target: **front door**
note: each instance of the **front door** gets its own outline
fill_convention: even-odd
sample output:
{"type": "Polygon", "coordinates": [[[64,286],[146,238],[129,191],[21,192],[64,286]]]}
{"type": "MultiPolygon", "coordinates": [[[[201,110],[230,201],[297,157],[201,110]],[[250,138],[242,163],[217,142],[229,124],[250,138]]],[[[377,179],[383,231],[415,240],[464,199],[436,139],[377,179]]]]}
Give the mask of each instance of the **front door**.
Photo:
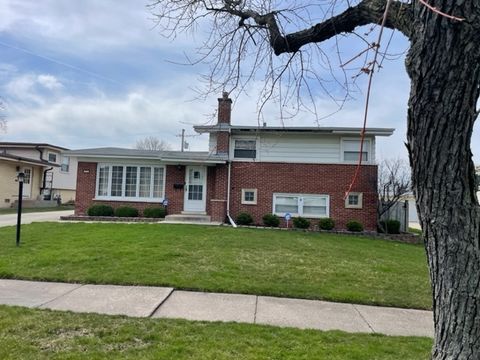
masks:
{"type": "Polygon", "coordinates": [[[24,176],[23,191],[23,197],[25,198],[29,198],[31,197],[32,183],[32,177],[33,173],[32,168],[28,167],[27,167],[23,169],[24,176]]]}
{"type": "Polygon", "coordinates": [[[204,212],[206,209],[206,167],[202,166],[186,166],[186,170],[184,206],[184,211],[193,212],[204,212]]]}

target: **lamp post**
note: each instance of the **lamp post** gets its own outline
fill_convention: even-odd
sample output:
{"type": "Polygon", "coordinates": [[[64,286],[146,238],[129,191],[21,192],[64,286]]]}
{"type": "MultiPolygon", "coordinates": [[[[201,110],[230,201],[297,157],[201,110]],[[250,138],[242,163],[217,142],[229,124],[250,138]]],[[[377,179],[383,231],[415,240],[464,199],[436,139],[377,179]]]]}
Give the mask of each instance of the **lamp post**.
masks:
{"type": "Polygon", "coordinates": [[[17,180],[19,184],[18,197],[17,218],[16,240],[16,246],[18,247],[20,244],[20,239],[21,217],[22,208],[23,192],[23,185],[25,177],[25,175],[22,171],[17,174],[16,182],[17,180]]]}

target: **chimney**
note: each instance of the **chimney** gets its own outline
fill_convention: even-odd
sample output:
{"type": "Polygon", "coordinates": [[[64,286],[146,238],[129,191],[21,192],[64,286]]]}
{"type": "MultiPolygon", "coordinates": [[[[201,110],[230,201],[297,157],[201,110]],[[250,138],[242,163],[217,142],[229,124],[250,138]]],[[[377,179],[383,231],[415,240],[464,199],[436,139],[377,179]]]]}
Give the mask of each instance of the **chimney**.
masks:
{"type": "Polygon", "coordinates": [[[229,96],[228,92],[223,92],[222,96],[223,97],[218,99],[218,124],[230,124],[231,122],[231,108],[232,100],[227,96],[229,96]]]}

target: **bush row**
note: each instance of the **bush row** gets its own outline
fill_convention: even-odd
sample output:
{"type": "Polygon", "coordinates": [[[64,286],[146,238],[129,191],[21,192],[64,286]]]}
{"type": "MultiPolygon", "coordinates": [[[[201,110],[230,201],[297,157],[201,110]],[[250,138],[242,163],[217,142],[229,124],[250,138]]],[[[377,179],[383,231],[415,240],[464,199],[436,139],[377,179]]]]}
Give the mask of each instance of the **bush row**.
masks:
{"type": "MultiPolygon", "coordinates": [[[[139,211],[135,208],[127,206],[118,207],[115,211],[112,206],[101,204],[91,206],[87,211],[88,216],[101,216],[132,217],[139,217],[139,211]]],[[[143,217],[152,218],[164,218],[166,214],[165,208],[161,207],[151,207],[143,210],[143,217]]]]}
{"type": "MultiPolygon", "coordinates": [[[[273,214],[265,214],[262,219],[265,226],[272,227],[278,227],[280,223],[280,219],[277,215],[273,214]]],[[[300,229],[308,229],[311,225],[311,221],[305,218],[301,217],[296,217],[292,219],[293,227],[300,229]]],[[[236,221],[238,225],[251,225],[253,222],[253,217],[249,213],[243,212],[237,215],[236,221]]],[[[323,218],[319,220],[318,225],[321,230],[331,230],[335,228],[335,223],[333,219],[329,218],[323,218]]],[[[357,221],[353,220],[346,223],[347,230],[354,232],[359,232],[363,231],[363,225],[357,221]]]]}

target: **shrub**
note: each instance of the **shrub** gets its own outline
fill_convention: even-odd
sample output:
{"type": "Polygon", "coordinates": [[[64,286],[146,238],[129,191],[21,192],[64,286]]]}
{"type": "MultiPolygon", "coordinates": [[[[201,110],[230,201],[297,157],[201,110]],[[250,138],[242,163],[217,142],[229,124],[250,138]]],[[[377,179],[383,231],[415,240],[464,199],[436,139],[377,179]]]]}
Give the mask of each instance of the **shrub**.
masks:
{"type": "Polygon", "coordinates": [[[348,231],[357,232],[362,232],[363,230],[363,226],[360,222],[355,220],[350,220],[352,221],[347,222],[346,226],[348,231]]]}
{"type": "Polygon", "coordinates": [[[310,226],[310,222],[308,219],[301,217],[297,217],[293,218],[293,224],[295,228],[304,229],[308,229],[310,226]]]}
{"type": "Polygon", "coordinates": [[[319,220],[319,228],[323,230],[332,230],[335,226],[333,219],[329,218],[323,218],[319,220]]]}
{"type": "Polygon", "coordinates": [[[123,206],[118,208],[115,210],[115,216],[120,217],[138,217],[138,216],[139,213],[137,209],[132,207],[127,206],[123,206]]]}
{"type": "Polygon", "coordinates": [[[153,208],[148,208],[144,209],[143,214],[144,217],[151,218],[164,218],[166,214],[166,212],[165,208],[161,207],[151,207],[153,208]]]}
{"type": "Polygon", "coordinates": [[[278,216],[274,214],[265,214],[262,219],[265,226],[274,227],[278,227],[280,223],[280,220],[278,216]]]}
{"type": "Polygon", "coordinates": [[[114,211],[112,207],[108,205],[100,204],[96,205],[94,205],[89,208],[88,207],[87,214],[90,216],[112,216],[114,215],[114,211]]]}
{"type": "Polygon", "coordinates": [[[393,234],[399,234],[400,232],[400,222],[397,220],[390,219],[388,220],[384,220],[380,221],[380,223],[379,232],[383,232],[385,229],[386,233],[393,234]]]}
{"type": "Polygon", "coordinates": [[[253,219],[251,215],[248,213],[242,212],[244,213],[239,213],[236,220],[237,220],[237,224],[242,225],[248,225],[252,223],[253,223],[253,219]]]}

